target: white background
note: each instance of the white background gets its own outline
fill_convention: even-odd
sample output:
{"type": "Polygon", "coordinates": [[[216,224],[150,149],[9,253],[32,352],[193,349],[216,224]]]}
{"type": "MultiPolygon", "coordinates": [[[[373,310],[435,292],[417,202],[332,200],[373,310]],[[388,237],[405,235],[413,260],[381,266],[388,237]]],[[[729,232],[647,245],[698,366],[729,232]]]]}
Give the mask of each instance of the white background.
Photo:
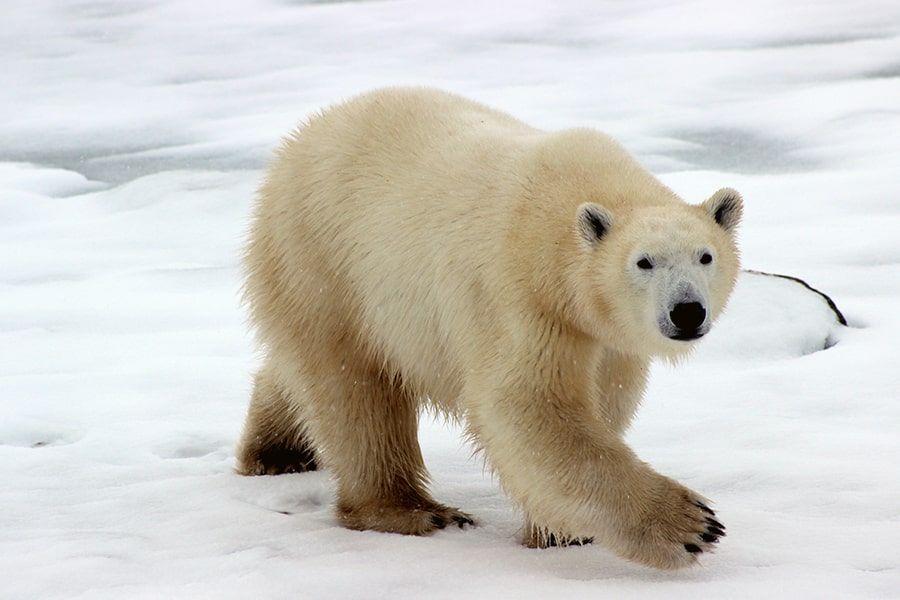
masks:
{"type": "Polygon", "coordinates": [[[0,598],[676,598],[888,598],[900,594],[900,490],[898,434],[900,394],[900,4],[893,2],[758,1],[618,2],[162,2],[39,0],[4,3],[0,33],[0,598]],[[691,360],[677,367],[658,366],[629,440],[645,460],[714,500],[729,535],[700,568],[671,574],[623,562],[598,546],[532,552],[518,545],[520,518],[451,425],[425,420],[421,438],[438,498],[475,514],[480,527],[416,538],[342,530],[332,517],[333,490],[326,473],[249,478],[233,475],[233,450],[247,403],[256,356],[238,299],[240,251],[255,185],[277,140],[312,110],[373,87],[400,83],[436,85],[492,104],[544,129],[591,125],[615,135],[672,188],[693,203],[728,184],[745,194],[746,214],[740,237],[746,267],[794,274],[831,293],[852,324],[838,328],[822,305],[785,282],[743,278],[726,318],[691,360]]]}

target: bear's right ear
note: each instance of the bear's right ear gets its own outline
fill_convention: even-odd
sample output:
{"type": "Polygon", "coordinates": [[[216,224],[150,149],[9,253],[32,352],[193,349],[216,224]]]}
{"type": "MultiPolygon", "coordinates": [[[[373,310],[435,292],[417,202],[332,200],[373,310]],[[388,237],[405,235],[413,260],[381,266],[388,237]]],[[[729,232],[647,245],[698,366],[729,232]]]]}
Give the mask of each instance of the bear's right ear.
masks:
{"type": "Polygon", "coordinates": [[[577,222],[578,230],[583,239],[590,244],[596,243],[606,235],[612,223],[612,218],[610,213],[605,208],[593,203],[582,203],[577,210],[577,222]]]}

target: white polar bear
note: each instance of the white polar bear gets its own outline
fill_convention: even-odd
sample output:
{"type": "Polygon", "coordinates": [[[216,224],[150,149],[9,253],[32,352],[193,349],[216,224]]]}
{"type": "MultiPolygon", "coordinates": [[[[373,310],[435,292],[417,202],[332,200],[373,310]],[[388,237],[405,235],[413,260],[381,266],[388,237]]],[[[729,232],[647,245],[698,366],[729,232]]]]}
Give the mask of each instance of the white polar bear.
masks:
{"type": "Polygon", "coordinates": [[[649,468],[622,440],[644,390],[650,358],[682,356],[705,334],[727,301],[739,267],[734,235],[743,207],[738,193],[723,188],[700,206],[686,204],[606,135],[584,128],[548,134],[480,104],[438,90],[395,88],[368,93],[317,114],[285,140],[259,192],[246,259],[248,302],[267,360],[259,373],[238,455],[240,472],[258,474],[330,468],[337,482],[337,516],[346,527],[421,535],[450,523],[473,523],[469,515],[438,503],[426,489],[427,474],[417,440],[417,411],[427,403],[460,419],[509,495],[526,514],[526,543],[541,546],[589,535],[624,557],[663,569],[691,565],[725,533],[700,495],[649,468]]]}

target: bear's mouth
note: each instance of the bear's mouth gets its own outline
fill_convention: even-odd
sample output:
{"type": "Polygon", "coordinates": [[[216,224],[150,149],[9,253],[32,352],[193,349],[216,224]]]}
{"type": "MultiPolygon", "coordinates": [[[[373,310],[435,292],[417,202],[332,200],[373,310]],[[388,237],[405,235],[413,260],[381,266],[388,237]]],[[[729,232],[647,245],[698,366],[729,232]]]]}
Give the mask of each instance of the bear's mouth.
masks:
{"type": "Polygon", "coordinates": [[[666,336],[671,339],[679,341],[691,341],[699,339],[703,337],[707,333],[704,331],[692,331],[682,332],[680,331],[672,335],[666,336]]]}
{"type": "Polygon", "coordinates": [[[702,323],[698,328],[679,328],[674,326],[667,320],[659,319],[659,331],[665,337],[672,340],[683,342],[690,342],[695,341],[703,337],[709,332],[710,328],[709,323],[702,323]]]}

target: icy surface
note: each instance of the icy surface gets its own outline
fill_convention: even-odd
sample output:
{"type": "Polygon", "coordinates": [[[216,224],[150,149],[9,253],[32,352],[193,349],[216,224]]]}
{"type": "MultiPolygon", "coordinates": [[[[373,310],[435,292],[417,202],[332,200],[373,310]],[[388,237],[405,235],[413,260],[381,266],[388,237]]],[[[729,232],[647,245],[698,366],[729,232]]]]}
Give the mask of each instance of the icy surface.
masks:
{"type": "Polygon", "coordinates": [[[0,598],[676,598],[886,598],[900,595],[900,360],[900,58],[900,4],[893,2],[588,2],[142,2],[119,0],[6,2],[0,39],[0,388],[0,598]],[[852,326],[839,328],[819,298],[790,282],[743,277],[727,315],[692,359],[676,367],[659,365],[629,439],[644,460],[713,499],[730,532],[718,551],[692,572],[660,573],[621,561],[598,546],[530,552],[518,545],[520,518],[451,426],[426,421],[421,438],[438,498],[476,514],[481,526],[420,539],[339,529],[331,513],[332,487],[325,473],[243,479],[233,474],[233,446],[241,425],[256,357],[238,305],[238,257],[254,186],[277,139],[310,110],[371,87],[403,83],[436,85],[486,101],[546,129],[587,124],[613,133],[681,195],[697,202],[725,184],[741,189],[747,201],[741,240],[746,267],[797,275],[833,295],[852,326]]]}

